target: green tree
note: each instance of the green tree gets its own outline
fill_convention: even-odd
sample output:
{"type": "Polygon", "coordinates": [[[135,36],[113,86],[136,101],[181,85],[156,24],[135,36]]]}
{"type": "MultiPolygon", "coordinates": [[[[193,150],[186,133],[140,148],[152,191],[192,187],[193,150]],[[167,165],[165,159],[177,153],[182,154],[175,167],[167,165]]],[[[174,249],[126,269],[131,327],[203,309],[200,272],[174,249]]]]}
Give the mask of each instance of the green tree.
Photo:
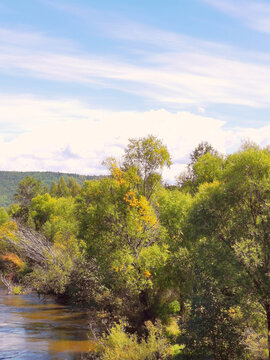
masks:
{"type": "Polygon", "coordinates": [[[209,153],[206,154],[201,156],[198,160],[193,166],[194,182],[194,188],[198,189],[200,185],[206,182],[210,183],[221,178],[222,172],[224,165],[224,159],[219,155],[213,155],[209,153]]]}
{"type": "Polygon", "coordinates": [[[185,338],[186,348],[185,353],[193,359],[210,360],[238,360],[246,358],[247,350],[244,343],[244,329],[245,323],[243,320],[243,315],[237,302],[230,292],[223,291],[225,289],[220,289],[217,283],[213,278],[205,277],[205,274],[198,274],[191,300],[191,309],[189,318],[185,326],[186,333],[185,338]]]}
{"type": "Polygon", "coordinates": [[[9,216],[5,209],[2,206],[0,209],[0,225],[1,225],[8,221],[9,220],[9,216]]]}
{"type": "MultiPolygon", "coordinates": [[[[157,202],[156,207],[160,223],[166,230],[166,242],[168,246],[168,259],[163,274],[164,278],[162,282],[164,291],[168,294],[168,289],[170,289],[172,301],[176,300],[180,302],[180,311],[182,315],[185,311],[185,301],[186,297],[191,291],[193,284],[193,263],[192,254],[184,241],[183,231],[190,207],[192,204],[192,198],[190,194],[186,194],[175,189],[174,190],[170,190],[162,188],[157,194],[156,199],[157,202]]],[[[162,292],[159,295],[162,300],[162,292]]]]}
{"type": "Polygon", "coordinates": [[[142,326],[145,321],[156,317],[157,303],[159,299],[157,295],[160,285],[164,278],[164,269],[169,255],[165,238],[165,231],[159,223],[153,207],[143,195],[137,189],[134,183],[129,181],[134,177],[128,172],[131,168],[126,172],[118,168],[116,164],[111,163],[112,177],[98,181],[84,182],[80,196],[76,197],[79,226],[79,237],[86,241],[89,257],[97,259],[104,279],[104,284],[120,297],[124,313],[133,323],[137,322],[137,327],[142,326]]]}
{"type": "Polygon", "coordinates": [[[212,239],[229,250],[232,263],[237,265],[232,272],[227,272],[227,277],[237,279],[239,286],[244,293],[254,297],[261,305],[265,311],[268,327],[268,345],[270,349],[270,284],[269,280],[270,266],[270,158],[269,151],[247,146],[244,150],[228,157],[220,182],[215,182],[211,184],[202,185],[194,203],[190,216],[189,237],[195,239],[212,239]]]}
{"type": "Polygon", "coordinates": [[[160,240],[161,232],[155,212],[153,208],[149,203],[144,196],[138,194],[134,188],[125,179],[125,174],[118,167],[113,179],[106,179],[99,181],[84,182],[81,194],[77,199],[77,212],[79,220],[80,237],[84,239],[88,243],[89,254],[98,257],[99,261],[107,270],[113,268],[116,273],[121,272],[118,282],[122,277],[124,285],[124,274],[128,275],[130,284],[138,288],[142,287],[151,281],[150,277],[145,276],[143,272],[150,269],[144,268],[140,268],[139,263],[143,261],[141,255],[147,256],[145,249],[151,247],[160,240]],[[117,270],[122,267],[121,271],[117,270]]]}
{"type": "Polygon", "coordinates": [[[37,180],[30,176],[29,176],[20,181],[18,188],[14,196],[15,201],[19,203],[20,207],[20,209],[16,215],[17,216],[22,220],[22,221],[27,222],[29,214],[29,210],[31,203],[32,199],[39,194],[45,193],[44,192],[44,188],[43,188],[41,180],[37,180]]]}
{"type": "Polygon", "coordinates": [[[75,197],[80,193],[81,187],[76,181],[74,178],[70,177],[69,179],[68,186],[70,194],[73,197],[75,197]]]}
{"type": "Polygon", "coordinates": [[[191,193],[193,195],[196,193],[200,185],[205,182],[211,182],[218,179],[222,169],[224,161],[222,156],[207,142],[201,142],[194,150],[190,155],[190,161],[185,172],[181,173],[177,180],[177,184],[183,191],[191,193]]]}
{"type": "Polygon", "coordinates": [[[181,246],[183,238],[182,233],[183,227],[190,207],[192,203],[192,198],[190,194],[186,194],[176,189],[169,190],[162,188],[157,194],[156,198],[157,206],[156,206],[160,222],[166,229],[170,238],[171,245],[174,242],[174,251],[181,246]]]}
{"type": "Polygon", "coordinates": [[[218,155],[217,149],[216,151],[213,147],[213,146],[206,141],[198,144],[197,146],[190,155],[190,161],[189,165],[192,166],[198,161],[200,157],[207,154],[216,155],[218,155]]]}
{"type": "Polygon", "coordinates": [[[51,184],[50,191],[50,195],[54,197],[57,197],[58,195],[58,186],[56,182],[54,180],[51,184]]]}
{"type": "Polygon", "coordinates": [[[171,158],[166,146],[162,143],[163,142],[150,134],[148,137],[136,139],[129,139],[129,143],[125,151],[124,161],[123,165],[124,169],[134,167],[138,170],[138,174],[142,181],[140,185],[142,193],[148,200],[150,199],[156,186],[161,180],[161,176],[159,172],[161,170],[166,166],[169,167],[171,164],[171,158]]]}
{"type": "Polygon", "coordinates": [[[13,229],[13,225],[9,220],[9,216],[5,209],[3,207],[1,208],[0,209],[0,269],[1,267],[1,255],[5,252],[3,251],[7,248],[5,240],[5,237],[9,236],[11,232],[10,233],[10,228],[13,229]]]}
{"type": "Polygon", "coordinates": [[[72,236],[76,236],[78,231],[77,223],[75,215],[75,204],[74,199],[70,197],[66,198],[65,197],[55,198],[51,197],[48,193],[43,195],[39,195],[32,199],[30,210],[30,216],[34,223],[37,230],[42,232],[49,240],[53,242],[57,240],[62,239],[63,244],[72,236]]]}
{"type": "Polygon", "coordinates": [[[61,178],[59,180],[58,184],[58,188],[57,195],[60,197],[66,197],[70,195],[70,191],[66,182],[63,176],[61,176],[61,178]]]}

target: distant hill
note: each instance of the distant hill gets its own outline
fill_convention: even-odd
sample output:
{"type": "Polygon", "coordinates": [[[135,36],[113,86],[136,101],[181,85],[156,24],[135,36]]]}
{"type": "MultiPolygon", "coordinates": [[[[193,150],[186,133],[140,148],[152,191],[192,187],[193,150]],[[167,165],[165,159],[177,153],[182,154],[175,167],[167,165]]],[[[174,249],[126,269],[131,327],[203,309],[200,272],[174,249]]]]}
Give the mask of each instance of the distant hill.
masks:
{"type": "Polygon", "coordinates": [[[103,176],[93,176],[64,173],[54,172],[24,172],[4,171],[0,171],[0,207],[4,206],[5,207],[9,206],[13,201],[13,197],[17,189],[18,184],[21,180],[27,176],[31,176],[37,179],[40,179],[44,185],[50,186],[54,180],[57,184],[60,177],[63,176],[66,181],[71,177],[75,179],[81,186],[85,180],[92,180],[101,178],[103,176]]]}

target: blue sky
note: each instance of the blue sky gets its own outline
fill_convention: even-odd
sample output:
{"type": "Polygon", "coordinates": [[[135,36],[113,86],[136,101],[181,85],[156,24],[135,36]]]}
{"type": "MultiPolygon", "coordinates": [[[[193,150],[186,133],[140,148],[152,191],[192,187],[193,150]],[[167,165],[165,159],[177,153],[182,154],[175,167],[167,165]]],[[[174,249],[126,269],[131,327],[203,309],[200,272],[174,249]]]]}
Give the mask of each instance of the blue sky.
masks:
{"type": "Polygon", "coordinates": [[[207,140],[225,154],[237,149],[243,140],[248,138],[264,146],[270,142],[270,2],[249,0],[147,0],[94,0],[61,1],[55,0],[0,0],[0,170],[48,170],[98,174],[106,171],[101,165],[102,160],[111,155],[120,160],[129,137],[145,136],[151,133],[163,139],[173,156],[174,166],[164,174],[170,182],[184,168],[191,150],[202,140],[207,140]]]}

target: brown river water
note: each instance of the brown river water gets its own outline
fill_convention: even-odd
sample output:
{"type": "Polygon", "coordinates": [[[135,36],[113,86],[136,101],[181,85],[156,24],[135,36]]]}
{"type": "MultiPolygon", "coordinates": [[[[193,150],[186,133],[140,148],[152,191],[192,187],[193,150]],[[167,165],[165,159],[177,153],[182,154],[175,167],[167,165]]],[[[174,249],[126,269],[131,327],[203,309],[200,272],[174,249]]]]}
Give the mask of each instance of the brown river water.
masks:
{"type": "Polygon", "coordinates": [[[6,289],[0,284],[0,360],[12,359],[21,360],[80,360],[86,358],[82,355],[94,348],[94,342],[91,337],[88,327],[88,317],[86,312],[73,309],[67,306],[57,304],[53,298],[39,298],[36,294],[20,295],[15,295],[7,294],[6,289]]]}

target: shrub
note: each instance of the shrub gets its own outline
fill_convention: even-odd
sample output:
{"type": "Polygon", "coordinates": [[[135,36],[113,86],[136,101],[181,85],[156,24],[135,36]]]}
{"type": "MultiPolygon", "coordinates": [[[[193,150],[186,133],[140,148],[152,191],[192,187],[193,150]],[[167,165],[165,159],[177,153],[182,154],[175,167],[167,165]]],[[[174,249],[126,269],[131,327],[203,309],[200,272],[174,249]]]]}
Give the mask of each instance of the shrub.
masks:
{"type": "Polygon", "coordinates": [[[16,286],[14,287],[13,287],[12,291],[14,295],[18,295],[22,294],[22,286],[16,286]]]}
{"type": "Polygon", "coordinates": [[[76,238],[70,237],[65,244],[59,239],[50,250],[46,253],[44,264],[36,266],[33,271],[28,277],[28,280],[33,288],[37,290],[39,293],[60,295],[64,295],[69,285],[72,273],[83,259],[83,252],[80,248],[81,245],[76,238]]]}
{"type": "Polygon", "coordinates": [[[161,360],[172,359],[177,352],[178,349],[171,345],[168,339],[163,334],[161,323],[157,322],[155,325],[149,321],[145,323],[148,334],[147,337],[140,340],[136,334],[128,334],[126,331],[127,324],[121,321],[120,323],[113,325],[108,335],[103,335],[103,339],[101,340],[101,344],[98,348],[101,360],[156,360],[160,359],[161,360]]]}

